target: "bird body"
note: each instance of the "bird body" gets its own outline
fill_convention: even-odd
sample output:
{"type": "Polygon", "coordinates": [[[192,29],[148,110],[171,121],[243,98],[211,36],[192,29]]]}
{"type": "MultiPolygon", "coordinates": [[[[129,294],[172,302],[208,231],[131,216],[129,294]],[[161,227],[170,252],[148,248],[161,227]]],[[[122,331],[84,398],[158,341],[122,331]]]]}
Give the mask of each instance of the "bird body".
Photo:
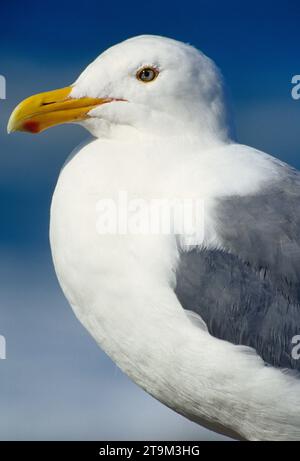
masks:
{"type": "MultiPolygon", "coordinates": [[[[209,199],[212,214],[215,200],[224,188],[231,194],[251,194],[266,182],[274,181],[283,167],[280,163],[252,149],[234,144],[221,146],[195,154],[195,144],[183,146],[183,141],[164,142],[148,141],[148,150],[142,141],[132,142],[97,139],[84,147],[63,167],[53,198],[51,213],[51,246],[55,266],[61,286],[76,315],[101,347],[133,380],[156,398],[185,416],[210,428],[232,436],[258,439],[263,438],[288,438],[292,428],[281,421],[287,412],[290,420],[293,414],[298,418],[298,393],[290,392],[289,387],[299,385],[281,371],[265,367],[263,361],[250,349],[215,339],[202,327],[194,323],[182,308],[174,292],[180,249],[173,235],[100,235],[96,228],[98,199],[117,198],[118,190],[126,190],[132,196],[150,200],[157,197],[204,197],[209,199]],[[239,183],[235,181],[236,173],[231,169],[233,164],[237,170],[239,183]]],[[[212,222],[209,236],[205,233],[206,238],[205,247],[216,247],[222,243],[216,241],[216,233],[212,222]]],[[[206,219],[210,213],[206,208],[206,219]]]]}
{"type": "Polygon", "coordinates": [[[132,39],[107,51],[88,67],[69,90],[60,90],[68,99],[52,103],[59,104],[51,119],[39,100],[39,109],[29,118],[27,103],[18,107],[9,124],[10,129],[31,129],[28,120],[39,130],[54,124],[53,116],[61,123],[62,116],[80,121],[96,138],[78,150],[68,159],[60,174],[51,205],[50,237],[53,260],[60,284],[77,317],[112,360],[140,386],[163,403],[189,419],[216,431],[237,438],[252,440],[294,440],[300,438],[300,383],[296,370],[299,364],[289,354],[298,327],[300,254],[298,200],[300,193],[299,174],[289,166],[266,154],[236,142],[232,137],[220,73],[211,61],[192,47],[165,38],[144,36],[132,39]],[[203,204],[203,230],[195,233],[183,232],[151,232],[119,231],[100,232],[97,224],[103,203],[117,203],[121,193],[125,193],[128,201],[140,200],[145,205],[157,200],[175,201],[175,207],[184,200],[199,201],[203,204]],[[56,113],[68,109],[68,115],[56,113]],[[83,116],[83,106],[90,108],[83,116]]]}

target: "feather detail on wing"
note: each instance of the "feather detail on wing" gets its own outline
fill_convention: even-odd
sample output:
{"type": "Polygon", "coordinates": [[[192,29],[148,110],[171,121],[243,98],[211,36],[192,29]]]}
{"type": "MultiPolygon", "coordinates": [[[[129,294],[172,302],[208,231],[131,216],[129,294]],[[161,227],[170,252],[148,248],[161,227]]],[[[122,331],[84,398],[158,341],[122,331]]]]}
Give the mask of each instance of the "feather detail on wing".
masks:
{"type": "Polygon", "coordinates": [[[204,320],[210,333],[216,337],[238,344],[253,347],[266,362],[274,366],[300,369],[300,361],[292,357],[293,336],[300,334],[300,176],[296,171],[286,168],[280,180],[261,189],[255,194],[244,196],[235,195],[219,198],[214,209],[215,230],[223,248],[195,248],[190,251],[181,251],[177,271],[177,283],[175,291],[179,300],[184,308],[194,311],[204,320]]]}

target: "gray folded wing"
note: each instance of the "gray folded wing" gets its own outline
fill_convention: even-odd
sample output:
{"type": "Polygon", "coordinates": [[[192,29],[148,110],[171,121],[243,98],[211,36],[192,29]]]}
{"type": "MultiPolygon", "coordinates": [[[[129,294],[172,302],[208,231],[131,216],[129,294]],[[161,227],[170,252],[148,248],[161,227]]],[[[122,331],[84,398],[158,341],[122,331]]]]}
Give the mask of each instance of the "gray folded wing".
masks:
{"type": "Polygon", "coordinates": [[[292,357],[293,337],[300,334],[300,176],[295,170],[287,170],[283,178],[275,184],[269,185],[255,194],[243,197],[237,196],[219,198],[215,211],[215,220],[216,230],[222,245],[222,249],[210,249],[200,248],[181,252],[176,274],[177,282],[175,292],[183,307],[199,314],[205,322],[210,333],[217,337],[234,343],[253,347],[267,363],[276,366],[300,369],[300,360],[292,357]]]}

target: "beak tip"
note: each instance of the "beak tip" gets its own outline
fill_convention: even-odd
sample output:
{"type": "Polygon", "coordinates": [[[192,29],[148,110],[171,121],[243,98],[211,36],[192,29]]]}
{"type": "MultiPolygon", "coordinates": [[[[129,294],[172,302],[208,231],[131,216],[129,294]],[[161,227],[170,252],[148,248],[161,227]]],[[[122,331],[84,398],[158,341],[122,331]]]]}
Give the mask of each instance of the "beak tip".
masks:
{"type": "Polygon", "coordinates": [[[17,127],[15,114],[15,110],[11,115],[8,121],[7,128],[7,133],[10,134],[16,131],[17,131],[18,128],[17,127]]]}
{"type": "Polygon", "coordinates": [[[14,129],[12,124],[9,122],[8,121],[7,130],[7,134],[10,134],[16,130],[14,129]]]}

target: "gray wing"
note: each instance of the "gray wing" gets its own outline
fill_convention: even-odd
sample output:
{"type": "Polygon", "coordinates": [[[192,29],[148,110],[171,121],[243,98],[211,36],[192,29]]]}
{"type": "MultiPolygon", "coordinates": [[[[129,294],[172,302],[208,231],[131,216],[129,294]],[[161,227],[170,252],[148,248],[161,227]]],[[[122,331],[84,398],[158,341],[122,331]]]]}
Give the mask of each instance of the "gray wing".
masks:
{"type": "Polygon", "coordinates": [[[295,170],[288,170],[286,177],[276,184],[267,187],[256,194],[244,197],[233,196],[219,199],[215,214],[217,232],[222,242],[222,250],[200,248],[181,253],[176,275],[177,283],[175,290],[178,298],[183,307],[199,314],[205,322],[210,333],[216,337],[238,344],[246,345],[254,348],[267,363],[276,366],[300,369],[300,360],[292,359],[293,337],[300,334],[300,176],[295,170]]]}

